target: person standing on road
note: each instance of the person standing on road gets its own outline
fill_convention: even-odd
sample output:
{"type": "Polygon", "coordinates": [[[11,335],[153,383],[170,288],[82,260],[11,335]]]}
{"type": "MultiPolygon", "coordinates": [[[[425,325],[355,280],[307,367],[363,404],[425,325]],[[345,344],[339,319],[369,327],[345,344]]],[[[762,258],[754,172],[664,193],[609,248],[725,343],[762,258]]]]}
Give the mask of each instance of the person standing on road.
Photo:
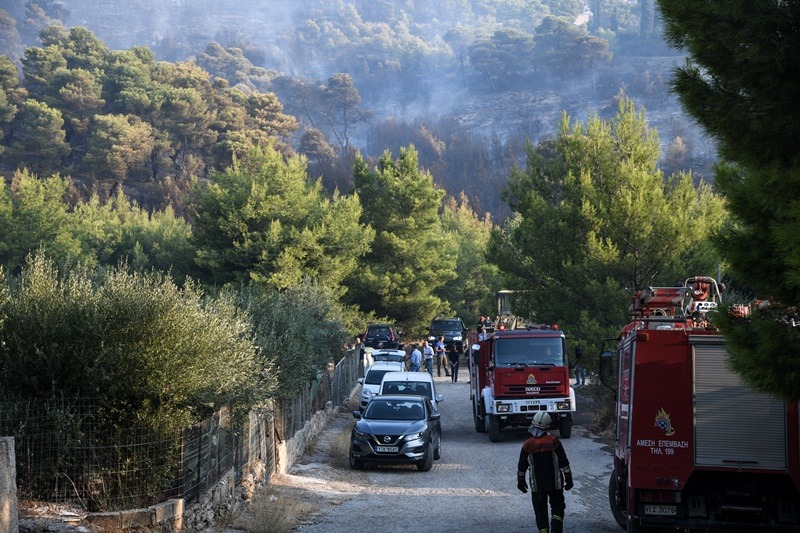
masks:
{"type": "Polygon", "coordinates": [[[444,336],[439,336],[434,348],[436,359],[437,368],[437,372],[438,376],[441,376],[442,367],[444,367],[446,376],[450,377],[450,373],[448,369],[448,362],[446,353],[445,349],[444,336]]]}
{"type": "Polygon", "coordinates": [[[586,383],[586,370],[582,364],[577,364],[574,368],[574,373],[576,382],[575,383],[576,387],[580,386],[584,386],[586,383]]]}
{"type": "Polygon", "coordinates": [[[562,533],[565,508],[564,490],[569,490],[574,486],[569,462],[563,447],[557,438],[547,433],[552,418],[546,412],[540,411],[535,414],[529,430],[532,436],[523,443],[517,466],[517,489],[527,494],[526,474],[527,472],[530,485],[532,502],[539,533],[562,533]],[[552,516],[548,522],[548,499],[552,516]]]}
{"type": "Polygon", "coordinates": [[[417,344],[414,343],[412,352],[411,352],[408,363],[409,367],[409,371],[416,372],[420,370],[422,361],[422,354],[419,349],[417,344]]]}
{"type": "Polygon", "coordinates": [[[457,383],[460,359],[460,353],[455,349],[455,346],[451,346],[447,353],[447,357],[451,370],[450,374],[452,383],[457,383]]]}
{"type": "Polygon", "coordinates": [[[433,362],[434,352],[433,348],[429,345],[427,340],[423,340],[423,350],[422,348],[423,361],[425,365],[428,372],[433,376],[433,362]]]}

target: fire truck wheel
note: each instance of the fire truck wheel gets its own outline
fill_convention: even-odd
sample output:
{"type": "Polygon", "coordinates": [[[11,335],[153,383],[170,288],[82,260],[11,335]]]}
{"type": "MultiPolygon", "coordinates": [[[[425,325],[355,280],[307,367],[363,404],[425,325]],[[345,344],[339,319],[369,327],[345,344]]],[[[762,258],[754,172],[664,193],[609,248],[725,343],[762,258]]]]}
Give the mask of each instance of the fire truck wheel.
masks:
{"type": "Polygon", "coordinates": [[[476,431],[479,433],[485,433],[486,431],[485,423],[484,418],[480,415],[479,410],[474,399],[472,403],[473,411],[473,415],[475,426],[476,431]]]}
{"type": "Polygon", "coordinates": [[[573,422],[572,417],[568,415],[561,418],[559,422],[559,434],[561,438],[566,439],[570,439],[572,432],[573,422]]]}
{"type": "Polygon", "coordinates": [[[622,506],[626,505],[621,500],[621,495],[618,488],[616,471],[613,470],[610,476],[608,492],[610,508],[615,519],[619,526],[623,529],[628,529],[628,523],[627,514],[622,506]]]}
{"type": "Polygon", "coordinates": [[[486,424],[488,427],[489,438],[490,442],[498,442],[500,439],[500,425],[499,418],[494,415],[486,414],[486,424]]]}

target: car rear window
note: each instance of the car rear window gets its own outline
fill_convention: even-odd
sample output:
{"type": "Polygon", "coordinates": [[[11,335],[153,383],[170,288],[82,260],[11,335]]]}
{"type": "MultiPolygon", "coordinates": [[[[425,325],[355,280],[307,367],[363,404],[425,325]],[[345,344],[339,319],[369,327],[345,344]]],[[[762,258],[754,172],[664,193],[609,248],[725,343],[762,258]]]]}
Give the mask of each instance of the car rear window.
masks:
{"type": "Polygon", "coordinates": [[[418,401],[402,401],[374,399],[368,405],[363,415],[364,418],[383,420],[418,420],[424,418],[425,409],[422,403],[418,401]]]}
{"type": "Polygon", "coordinates": [[[415,395],[428,397],[429,399],[433,398],[431,385],[427,382],[401,381],[403,382],[386,381],[383,385],[381,393],[386,394],[415,395]]]}
{"type": "MultiPolygon", "coordinates": [[[[374,369],[367,372],[364,381],[365,384],[376,385],[380,385],[383,378],[385,374],[394,370],[386,369],[374,369]]],[[[396,369],[393,371],[397,371],[396,369]]]]}
{"type": "Polygon", "coordinates": [[[448,320],[444,321],[434,321],[432,324],[431,329],[438,330],[460,330],[460,323],[456,320],[448,320]]]}

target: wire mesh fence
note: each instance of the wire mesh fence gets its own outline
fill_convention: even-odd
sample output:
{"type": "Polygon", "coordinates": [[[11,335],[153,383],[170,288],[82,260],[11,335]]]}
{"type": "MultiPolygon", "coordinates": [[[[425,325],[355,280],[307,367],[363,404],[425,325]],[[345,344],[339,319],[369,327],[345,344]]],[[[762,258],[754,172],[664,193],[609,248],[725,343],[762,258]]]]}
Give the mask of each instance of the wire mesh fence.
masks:
{"type": "Polygon", "coordinates": [[[275,472],[276,442],[291,438],[319,411],[329,402],[337,408],[347,401],[363,369],[359,354],[348,353],[333,369],[321,373],[304,387],[296,397],[274,401],[272,412],[262,413],[251,412],[240,420],[235,419],[228,408],[221,409],[208,419],[191,427],[177,430],[150,420],[118,427],[108,423],[114,416],[94,399],[67,398],[10,402],[0,402],[0,436],[14,436],[15,444],[18,499],[77,504],[89,511],[107,511],[149,506],[173,498],[183,498],[190,504],[233,468],[238,479],[254,462],[264,462],[267,476],[275,472]]]}

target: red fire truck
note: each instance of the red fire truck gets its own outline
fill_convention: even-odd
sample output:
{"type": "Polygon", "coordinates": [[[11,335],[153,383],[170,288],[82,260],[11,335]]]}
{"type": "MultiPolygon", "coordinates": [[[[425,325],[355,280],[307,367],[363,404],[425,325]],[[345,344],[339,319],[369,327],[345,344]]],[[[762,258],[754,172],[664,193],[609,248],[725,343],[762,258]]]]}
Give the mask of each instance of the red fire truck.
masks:
{"type": "Polygon", "coordinates": [[[709,321],[708,313],[720,305],[720,289],[713,277],[700,276],[687,279],[682,287],[649,287],[634,294],[631,306],[632,320],[617,339],[605,342],[600,358],[600,380],[616,392],[616,416],[614,466],[609,485],[609,503],[614,516],[621,527],[630,531],[653,531],[679,528],[683,531],[800,531],[800,432],[797,405],[748,388],[728,366],[724,339],[709,321]]]}
{"type": "MultiPolygon", "coordinates": [[[[548,411],[562,438],[570,438],[572,430],[572,415],[576,405],[574,392],[570,386],[565,334],[557,326],[524,324],[521,320],[514,319],[515,329],[497,328],[484,339],[473,344],[469,353],[470,383],[470,397],[473,409],[475,428],[480,433],[488,432],[490,442],[497,442],[500,438],[500,431],[506,427],[528,426],[535,413],[539,411],[548,411]]],[[[580,348],[576,346],[576,356],[580,355],[580,348]]]]}

